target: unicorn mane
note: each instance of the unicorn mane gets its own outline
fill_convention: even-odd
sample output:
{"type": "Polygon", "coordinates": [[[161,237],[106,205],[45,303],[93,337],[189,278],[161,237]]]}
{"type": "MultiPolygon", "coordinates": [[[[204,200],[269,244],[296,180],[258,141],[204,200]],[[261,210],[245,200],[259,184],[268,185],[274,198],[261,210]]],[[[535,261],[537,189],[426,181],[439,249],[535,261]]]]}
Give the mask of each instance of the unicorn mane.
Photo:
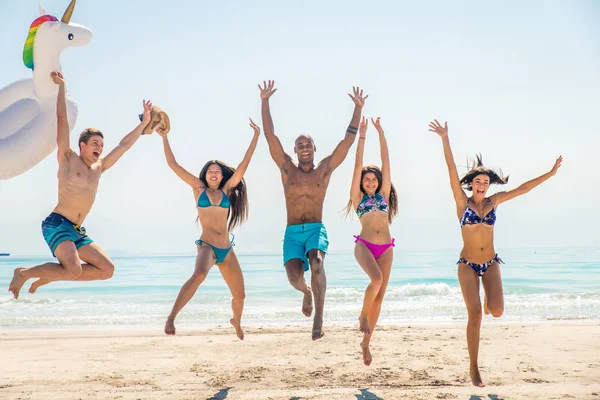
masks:
{"type": "Polygon", "coordinates": [[[23,61],[25,66],[30,69],[34,69],[34,60],[33,56],[34,48],[34,42],[36,35],[39,26],[45,22],[50,21],[58,21],[58,19],[51,15],[43,15],[34,20],[31,25],[29,31],[27,38],[25,42],[23,53],[23,61]]]}

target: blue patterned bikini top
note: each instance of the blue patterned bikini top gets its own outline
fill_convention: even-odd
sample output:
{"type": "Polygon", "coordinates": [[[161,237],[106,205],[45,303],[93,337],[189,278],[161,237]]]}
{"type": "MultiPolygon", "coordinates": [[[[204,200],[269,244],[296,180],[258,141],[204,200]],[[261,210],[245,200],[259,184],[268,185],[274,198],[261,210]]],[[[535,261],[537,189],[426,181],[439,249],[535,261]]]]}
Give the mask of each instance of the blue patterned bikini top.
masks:
{"type": "Polygon", "coordinates": [[[379,211],[389,212],[389,207],[387,202],[384,197],[381,193],[376,193],[372,196],[365,194],[362,199],[357,208],[356,212],[359,218],[368,212],[379,211]]]}
{"type": "Polygon", "coordinates": [[[470,208],[467,201],[467,206],[460,221],[460,226],[463,227],[466,225],[473,225],[477,224],[482,223],[492,226],[495,224],[496,219],[496,215],[494,207],[481,219],[474,210],[470,208]]]}
{"type": "Polygon", "coordinates": [[[206,190],[204,190],[200,195],[198,199],[198,207],[203,208],[209,207],[212,206],[216,206],[224,208],[229,208],[230,206],[230,201],[229,197],[224,193],[226,192],[222,192],[222,198],[220,204],[216,205],[213,205],[210,200],[206,192],[206,190]]]}

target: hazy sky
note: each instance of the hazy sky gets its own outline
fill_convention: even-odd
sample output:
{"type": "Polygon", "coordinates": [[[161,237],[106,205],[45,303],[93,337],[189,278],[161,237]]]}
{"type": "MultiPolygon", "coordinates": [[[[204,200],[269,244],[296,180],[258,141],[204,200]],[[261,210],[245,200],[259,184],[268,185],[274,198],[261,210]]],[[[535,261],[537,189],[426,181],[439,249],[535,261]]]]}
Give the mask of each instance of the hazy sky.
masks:
{"type": "MultiPolygon", "coordinates": [[[[318,160],[330,153],[343,136],[354,106],[347,94],[358,84],[369,94],[364,115],[381,116],[390,147],[393,181],[399,190],[400,212],[391,229],[400,250],[455,248],[458,254],[462,242],[439,137],[426,129],[432,118],[449,122],[451,142],[460,173],[465,172],[467,158],[481,151],[485,164],[510,174],[508,189],[548,171],[561,153],[565,159],[558,175],[525,196],[499,206],[495,245],[500,254],[503,247],[597,245],[599,241],[598,119],[600,84],[600,7],[596,1],[530,2],[422,1],[355,2],[291,1],[218,2],[83,0],[78,3],[71,21],[90,27],[95,35],[87,47],[67,49],[60,58],[70,93],[79,105],[79,117],[71,135],[73,149],[80,131],[89,126],[104,131],[106,152],[139,123],[142,99],[150,99],[171,115],[170,139],[178,162],[196,174],[208,159],[216,158],[237,166],[253,135],[246,118],[260,122],[259,82],[274,78],[279,89],[270,102],[276,130],[286,150],[292,154],[294,137],[305,131],[315,138],[318,160]]],[[[96,202],[84,225],[92,238],[112,253],[195,254],[194,240],[200,236],[192,191],[166,166],[160,138],[155,134],[141,139],[101,180],[96,202]]],[[[0,183],[0,252],[50,255],[39,226],[57,202],[57,160],[53,153],[30,171],[0,183]]],[[[250,215],[246,224],[236,231],[236,252],[280,251],[286,221],[283,192],[278,169],[270,158],[263,136],[245,177],[249,188],[250,215]]],[[[30,22],[38,16],[38,1],[24,0],[17,2],[1,0],[0,87],[32,74],[20,61],[30,22]]],[[[348,200],[355,146],[332,178],[325,204],[324,221],[329,231],[332,251],[350,250],[360,227],[356,217],[346,220],[340,212],[348,200]]],[[[380,163],[375,130],[368,130],[365,162],[380,163]]],[[[60,18],[69,0],[45,0],[47,12],[60,18]]]]}

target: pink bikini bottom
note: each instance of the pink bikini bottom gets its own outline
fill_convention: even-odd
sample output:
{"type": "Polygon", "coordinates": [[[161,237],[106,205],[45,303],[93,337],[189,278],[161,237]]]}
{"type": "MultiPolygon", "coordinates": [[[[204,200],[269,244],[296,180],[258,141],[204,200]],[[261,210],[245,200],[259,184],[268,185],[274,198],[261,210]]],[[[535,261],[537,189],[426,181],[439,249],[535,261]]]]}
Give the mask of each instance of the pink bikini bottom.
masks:
{"type": "Polygon", "coordinates": [[[388,249],[395,246],[394,242],[395,240],[393,237],[391,243],[383,244],[375,244],[365,240],[354,234],[355,243],[359,241],[365,244],[365,245],[370,251],[373,255],[376,260],[388,249]]]}

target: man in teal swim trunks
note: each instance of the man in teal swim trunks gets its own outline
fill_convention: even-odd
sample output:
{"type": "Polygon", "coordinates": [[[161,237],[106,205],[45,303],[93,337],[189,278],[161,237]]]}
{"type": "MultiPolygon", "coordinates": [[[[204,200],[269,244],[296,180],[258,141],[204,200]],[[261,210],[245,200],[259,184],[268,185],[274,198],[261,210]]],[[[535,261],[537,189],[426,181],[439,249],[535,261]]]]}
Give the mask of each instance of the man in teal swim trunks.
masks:
{"type": "Polygon", "coordinates": [[[95,199],[101,174],[114,165],[129,148],[135,143],[150,120],[151,102],[144,102],[143,121],[131,132],[104,158],[100,158],[103,151],[103,134],[98,130],[90,128],[83,131],[79,139],[79,156],[71,149],[70,144],[65,93],[65,83],[62,74],[53,71],[51,77],[58,86],[57,106],[58,184],[58,203],[54,210],[42,223],[42,233],[53,255],[57,258],[58,262],[50,262],[30,268],[16,268],[9,289],[17,299],[24,282],[31,278],[39,278],[31,284],[30,293],[34,293],[39,287],[53,281],[62,280],[88,281],[109,279],[113,275],[114,265],[112,261],[100,246],[89,238],[81,225],[91,209],[95,199]]]}
{"type": "Polygon", "coordinates": [[[283,252],[284,263],[289,281],[294,288],[304,293],[302,311],[308,318],[313,312],[312,291],[315,297],[315,313],[313,322],[312,339],[317,340],[323,336],[323,312],[326,289],[326,279],[323,262],[328,246],[327,232],[322,222],[323,203],[332,172],[344,161],[355,139],[361,117],[362,109],[367,98],[358,87],[354,88],[353,95],[349,95],[355,104],[354,112],[344,138],[337,146],[331,155],[324,158],[316,167],[314,163],[315,143],[310,135],[302,134],[296,139],[294,150],[297,156],[297,164],[284,151],[279,139],[274,133],[274,127],[269,106],[269,99],[275,92],[274,81],[268,81],[259,86],[262,103],[262,114],[263,128],[272,158],[280,169],[286,202],[287,216],[287,226],[284,237],[283,252]],[[310,265],[312,290],[305,282],[304,272],[308,270],[310,265]]]}

